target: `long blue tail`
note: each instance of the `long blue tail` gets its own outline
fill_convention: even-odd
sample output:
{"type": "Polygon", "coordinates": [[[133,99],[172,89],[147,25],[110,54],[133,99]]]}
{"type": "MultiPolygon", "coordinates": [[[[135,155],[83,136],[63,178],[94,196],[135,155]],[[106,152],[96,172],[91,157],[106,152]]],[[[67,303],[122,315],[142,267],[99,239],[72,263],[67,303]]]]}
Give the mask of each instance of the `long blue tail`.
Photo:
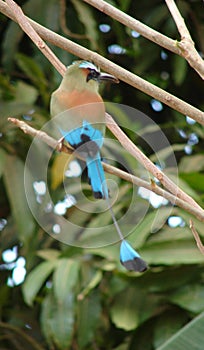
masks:
{"type": "Polygon", "coordinates": [[[107,185],[99,151],[102,146],[103,142],[103,138],[101,132],[97,129],[93,128],[91,124],[84,120],[83,126],[72,130],[68,133],[60,130],[62,134],[66,140],[71,146],[79,151],[85,158],[88,171],[88,175],[90,184],[91,185],[94,197],[98,199],[102,198],[106,200],[109,208],[114,225],[121,241],[120,254],[120,262],[127,270],[141,272],[145,271],[147,269],[147,265],[145,261],[141,259],[140,255],[138,254],[124,238],[117,221],[112,208],[109,197],[107,185]]]}
{"type": "Polygon", "coordinates": [[[93,194],[95,198],[100,199],[102,198],[105,199],[108,197],[108,190],[105,178],[103,167],[101,163],[100,153],[98,152],[95,156],[94,158],[90,157],[87,157],[86,162],[88,173],[89,182],[92,188],[93,194]]]}

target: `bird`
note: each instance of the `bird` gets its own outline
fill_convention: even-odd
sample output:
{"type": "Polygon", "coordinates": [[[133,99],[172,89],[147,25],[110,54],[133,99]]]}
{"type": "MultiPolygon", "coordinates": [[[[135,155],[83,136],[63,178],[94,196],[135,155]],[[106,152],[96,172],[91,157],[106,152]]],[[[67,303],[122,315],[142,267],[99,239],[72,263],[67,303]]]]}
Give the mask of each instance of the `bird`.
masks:
{"type": "Polygon", "coordinates": [[[100,68],[93,63],[85,60],[77,60],[67,67],[65,74],[58,88],[51,94],[50,109],[50,113],[52,117],[59,116],[64,120],[62,124],[66,126],[66,130],[59,128],[63,139],[77,152],[77,154],[85,160],[86,164],[89,182],[91,186],[94,198],[99,199],[103,199],[107,201],[111,216],[115,227],[121,241],[120,250],[120,262],[127,270],[132,271],[143,272],[148,268],[147,264],[124,237],[121,231],[113,211],[109,198],[109,193],[104,171],[101,160],[101,149],[104,140],[105,124],[105,106],[102,98],[99,92],[99,85],[103,82],[119,83],[119,80],[114,76],[100,71],[100,68]]]}

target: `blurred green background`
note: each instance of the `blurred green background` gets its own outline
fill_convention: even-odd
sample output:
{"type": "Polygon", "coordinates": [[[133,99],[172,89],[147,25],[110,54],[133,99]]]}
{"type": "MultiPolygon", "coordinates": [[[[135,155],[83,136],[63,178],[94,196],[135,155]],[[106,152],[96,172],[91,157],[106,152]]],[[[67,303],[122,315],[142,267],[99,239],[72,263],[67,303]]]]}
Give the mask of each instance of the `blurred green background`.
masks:
{"type": "MultiPolygon", "coordinates": [[[[158,197],[151,199],[138,194],[138,205],[149,208],[141,224],[136,226],[129,240],[151,266],[145,274],[129,273],[118,263],[119,245],[113,245],[97,249],[84,249],[66,245],[52,238],[39,226],[29,209],[24,191],[24,164],[32,139],[7,121],[7,117],[18,117],[39,130],[49,119],[49,102],[51,93],[59,84],[61,77],[17,25],[0,13],[0,230],[1,263],[0,268],[0,349],[72,350],[154,350],[202,350],[204,340],[204,292],[203,257],[197,248],[189,228],[190,215],[179,208],[171,208],[169,203],[162,203],[158,197]],[[157,209],[160,213],[155,219],[157,209]]],[[[184,60],[141,37],[138,33],[129,29],[79,0],[63,1],[52,0],[48,2],[40,0],[18,1],[26,14],[39,23],[87,48],[94,50],[112,61],[202,110],[204,105],[202,80],[184,60]]],[[[103,86],[101,92],[105,100],[128,105],[142,111],[156,123],[167,137],[175,153],[179,172],[179,185],[203,207],[204,173],[204,132],[202,126],[121,81],[117,86],[103,86]]],[[[165,3],[158,0],[149,1],[111,0],[111,4],[153,28],[178,41],[179,35],[165,3]]],[[[204,55],[204,5],[200,0],[176,1],[186,22],[199,53],[204,55]]],[[[65,159],[56,154],[49,163],[48,180],[54,204],[64,200],[64,191],[58,169],[64,165],[65,159]]],[[[74,222],[79,221],[82,226],[91,227],[111,222],[109,215],[82,215],[71,205],[64,215],[74,222]]],[[[127,210],[132,197],[132,186],[124,181],[113,177],[119,186],[119,196],[114,208],[118,218],[127,210]]],[[[136,119],[131,126],[135,132],[125,130],[130,138],[140,147],[149,158],[155,161],[153,151],[138,135],[142,126],[136,119]]],[[[66,66],[78,58],[51,45],[54,52],[66,66]]],[[[43,197],[43,184],[35,183],[30,200],[39,203],[43,197]]],[[[163,168],[170,173],[167,162],[170,148],[162,154],[163,168]]],[[[195,219],[194,223],[199,234],[203,237],[203,224],[195,219]]],[[[77,179],[72,179],[75,197],[79,191],[77,179]]],[[[133,159],[126,154],[126,165],[131,168],[133,159]]],[[[84,191],[91,199],[90,187],[85,184],[84,191]]],[[[136,174],[143,177],[144,173],[138,164],[136,174]]],[[[123,115],[123,123],[129,127],[129,120],[123,115]]],[[[120,166],[116,161],[112,165],[120,166]]]]}

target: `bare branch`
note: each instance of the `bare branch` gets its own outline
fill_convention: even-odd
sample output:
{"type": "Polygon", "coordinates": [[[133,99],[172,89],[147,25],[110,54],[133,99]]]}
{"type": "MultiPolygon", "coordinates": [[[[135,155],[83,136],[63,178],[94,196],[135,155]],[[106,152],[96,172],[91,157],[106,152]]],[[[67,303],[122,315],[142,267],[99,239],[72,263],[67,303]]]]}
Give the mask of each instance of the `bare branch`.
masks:
{"type": "MultiPolygon", "coordinates": [[[[143,154],[127,137],[113,120],[111,116],[106,114],[107,125],[123,146],[131,154],[167,188],[172,194],[160,188],[155,184],[150,184],[130,174],[128,174],[107,164],[103,164],[106,171],[116,175],[139,186],[144,187],[160,195],[189,212],[193,214],[202,221],[204,221],[204,213],[201,207],[190,197],[180,189],[143,154]]],[[[191,106],[171,95],[139,78],[117,66],[111,63],[112,67],[107,71],[116,75],[123,81],[130,82],[132,86],[138,87],[137,84],[141,84],[140,89],[146,92],[150,89],[151,91],[150,95],[157,98],[155,92],[160,94],[160,99],[163,103],[166,98],[166,103],[170,101],[169,105],[171,106],[175,103],[177,103],[177,110],[179,110],[178,105],[182,107],[182,112],[187,109],[188,111],[194,109],[194,112],[197,113],[196,117],[204,125],[204,117],[203,113],[191,106]]],[[[18,22],[21,27],[43,53],[63,76],[65,72],[65,67],[57,58],[42,40],[36,32],[34,28],[35,26],[39,30],[39,25],[25,17],[21,9],[15,4],[13,0],[5,0],[9,6],[10,15],[18,22]]],[[[13,118],[9,118],[10,121],[18,126],[26,133],[39,138],[53,148],[70,154],[72,151],[64,145],[53,139],[48,135],[42,131],[38,131],[24,123],[13,118]]],[[[74,44],[74,49],[79,49],[82,54],[78,53],[78,56],[87,58],[83,56],[85,52],[92,55],[87,59],[93,59],[96,57],[95,61],[103,68],[107,61],[110,67],[109,62],[98,55],[88,50],[82,48],[75,44],[71,43],[72,47],[74,44]]],[[[199,236],[196,236],[197,232],[191,222],[191,228],[199,248],[202,252],[204,249],[202,244],[199,240],[199,236]]],[[[54,37],[56,41],[56,35],[41,26],[42,31],[47,35],[49,35],[50,43],[54,37]]],[[[66,38],[66,45],[70,42],[66,38]]],[[[192,115],[189,112],[185,112],[185,114],[192,115]]]]}
{"type": "MultiPolygon", "coordinates": [[[[204,221],[204,211],[201,210],[194,205],[190,204],[156,185],[155,183],[150,183],[135,176],[119,169],[106,163],[102,162],[104,169],[106,172],[114,175],[134,184],[139,187],[143,187],[165,198],[169,201],[174,205],[176,205],[192,214],[201,221],[204,221]]],[[[47,144],[54,150],[71,154],[74,152],[66,146],[48,135],[44,132],[37,130],[33,128],[23,121],[13,118],[8,118],[8,120],[21,129],[23,132],[39,139],[43,142],[47,144]]]]}
{"type": "Polygon", "coordinates": [[[198,233],[197,232],[194,225],[193,221],[190,218],[190,228],[193,234],[196,241],[197,246],[201,253],[204,254],[204,245],[202,243],[198,233]]]}
{"type": "Polygon", "coordinates": [[[6,0],[6,2],[15,18],[22,29],[30,38],[47,59],[51,62],[58,72],[62,75],[64,74],[66,68],[52,51],[45,43],[33,28],[26,16],[24,14],[21,8],[12,0],[6,0]]]}
{"type": "Polygon", "coordinates": [[[124,148],[138,160],[143,166],[161,182],[164,186],[166,188],[172,193],[176,196],[187,202],[202,212],[203,212],[203,209],[189,196],[184,192],[176,185],[160,170],[144,155],[136,145],[132,143],[132,142],[127,136],[119,127],[113,119],[107,112],[106,115],[106,121],[107,125],[111,131],[116,137],[124,148]]]}
{"type": "MultiPolygon", "coordinates": [[[[108,114],[106,114],[107,125],[124,147],[149,171],[174,195],[185,201],[192,206],[202,213],[204,212],[201,207],[190,197],[181,190],[162,172],[156,167],[154,165],[127,137],[108,114]]],[[[11,0],[6,0],[9,4],[10,7],[15,14],[15,19],[19,21],[22,28],[28,34],[39,48],[39,40],[38,36],[32,26],[27,20],[19,7],[11,0]]],[[[24,128],[25,133],[28,129],[21,124],[20,128],[24,128]]],[[[49,52],[49,58],[52,63],[53,57],[49,52]]],[[[65,68],[62,64],[62,74],[64,74],[65,68]]],[[[44,49],[44,43],[40,42],[44,49]]]]}
{"type": "Polygon", "coordinates": [[[85,2],[96,8],[107,15],[128,27],[129,28],[136,31],[144,37],[151,41],[176,54],[180,55],[181,53],[180,48],[176,45],[176,41],[168,37],[153,29],[123,12],[107,2],[102,0],[82,0],[85,2]]]}
{"type": "Polygon", "coordinates": [[[55,149],[60,152],[63,152],[71,154],[72,152],[74,152],[64,145],[60,143],[48,135],[44,132],[40,130],[37,130],[33,128],[27,124],[23,121],[19,120],[15,118],[8,118],[8,121],[12,122],[14,124],[18,127],[26,134],[28,134],[32,136],[32,137],[36,137],[38,138],[47,144],[52,148],[55,149]]]}
{"type": "Polygon", "coordinates": [[[182,52],[182,55],[188,62],[197,72],[204,80],[204,62],[200,55],[198,53],[195,48],[194,43],[188,30],[186,26],[185,22],[178,9],[174,1],[175,0],[165,0],[170,12],[171,12],[172,16],[173,17],[179,32],[181,36],[181,42],[177,43],[182,52]]]}
{"type": "Polygon", "coordinates": [[[204,62],[198,53],[195,49],[194,44],[187,29],[183,20],[173,0],[166,0],[167,5],[169,8],[173,16],[182,38],[181,42],[178,42],[164,35],[133,18],[111,5],[105,1],[101,0],[82,0],[91,5],[99,10],[104,13],[115,19],[126,26],[138,32],[144,37],[157,44],[169,50],[174,53],[179,55],[185,58],[188,62],[191,67],[204,79],[204,62]]]}
{"type": "MultiPolygon", "coordinates": [[[[84,59],[91,60],[95,62],[103,69],[112,74],[116,76],[121,80],[140,90],[165,104],[174,109],[185,115],[187,115],[201,124],[204,125],[204,112],[203,112],[178,98],[150,83],[106,59],[98,54],[87,49],[57,34],[33,21],[27,17],[27,18],[32,26],[43,39],[61,48],[70,52],[75,55],[84,59]]],[[[15,21],[17,21],[13,13],[6,3],[0,0],[0,11],[15,21]]]]}

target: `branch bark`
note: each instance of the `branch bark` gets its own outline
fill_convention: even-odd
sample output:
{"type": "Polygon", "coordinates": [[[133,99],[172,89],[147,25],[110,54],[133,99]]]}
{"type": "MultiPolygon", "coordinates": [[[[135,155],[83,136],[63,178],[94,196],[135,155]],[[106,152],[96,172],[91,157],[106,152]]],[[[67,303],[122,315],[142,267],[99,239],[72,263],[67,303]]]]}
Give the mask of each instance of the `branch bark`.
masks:
{"type": "Polygon", "coordinates": [[[42,53],[53,65],[58,71],[61,75],[63,75],[65,71],[65,67],[57,57],[52,51],[45,43],[33,28],[26,16],[24,14],[21,8],[12,0],[5,0],[10,9],[15,17],[15,18],[19,25],[22,29],[30,38],[35,44],[42,53]]]}
{"type": "MultiPolygon", "coordinates": [[[[204,125],[204,113],[184,102],[172,95],[140,78],[100,56],[52,32],[24,16],[22,10],[11,0],[6,0],[7,5],[0,0],[0,10],[19,23],[22,28],[29,36],[61,74],[64,75],[65,67],[61,62],[56,60],[56,55],[53,56],[51,50],[47,47],[38,34],[52,43],[62,47],[82,58],[86,59],[93,60],[109,72],[116,75],[120,79],[134,86],[156,98],[179,111],[191,117],[204,125]]],[[[180,206],[186,210],[192,213],[202,221],[204,221],[204,211],[195,201],[180,189],[143,154],[128,138],[108,114],[106,114],[107,125],[112,132],[118,139],[124,148],[125,148],[150,172],[159,179],[159,180],[171,193],[161,189],[154,184],[143,183],[143,186],[157,193],[162,195],[172,202],[180,206]]],[[[47,135],[32,128],[25,126],[26,123],[9,118],[11,121],[20,127],[26,133],[42,138],[48,144],[55,149],[56,148],[60,151],[71,152],[63,145],[60,146],[58,142],[47,135]]],[[[119,169],[115,170],[111,167],[110,171],[128,180],[136,183],[141,185],[141,180],[132,175],[120,171],[119,169]]],[[[104,165],[107,172],[109,166],[104,165]]]]}
{"type": "Polygon", "coordinates": [[[119,127],[110,115],[106,113],[107,126],[108,126],[111,131],[119,141],[124,148],[148,170],[154,176],[162,183],[164,187],[168,189],[170,192],[184,201],[185,201],[199,210],[203,212],[203,209],[188,195],[184,192],[176,185],[160,170],[147,158],[145,154],[141,152],[139,148],[134,144],[132,142],[127,136],[119,127]]]}
{"type": "Polygon", "coordinates": [[[204,246],[201,241],[200,237],[195,228],[194,224],[192,220],[190,220],[190,225],[189,225],[194,237],[198,248],[203,255],[204,253],[204,246]]]}
{"type": "MultiPolygon", "coordinates": [[[[110,73],[116,76],[121,80],[162,102],[172,108],[178,111],[186,116],[187,115],[201,124],[204,125],[204,112],[203,112],[178,98],[156,86],[150,83],[119,66],[110,61],[96,53],[89,50],[63,37],[40,25],[27,17],[34,30],[39,34],[41,38],[65,50],[70,52],[75,55],[84,59],[91,60],[98,64],[101,68],[110,73]]],[[[12,11],[6,3],[0,0],[0,11],[15,21],[17,21],[12,11]]]]}
{"type": "Polygon", "coordinates": [[[123,24],[133,30],[135,30],[142,35],[142,36],[168,50],[185,58],[188,62],[191,67],[204,79],[204,62],[198,53],[195,48],[189,32],[182,17],[181,16],[175,3],[173,0],[166,0],[166,3],[174,19],[178,29],[181,35],[181,42],[178,42],[164,35],[133,18],[109,4],[105,1],[101,0],[82,0],[89,4],[123,24]]]}
{"type": "Polygon", "coordinates": [[[153,29],[139,21],[123,12],[107,2],[102,0],[83,0],[83,1],[96,8],[100,11],[104,13],[114,19],[123,24],[129,28],[136,31],[141,35],[147,39],[164,48],[176,54],[180,55],[181,51],[177,45],[177,44],[176,40],[174,40],[168,37],[153,29]]]}
{"type": "MultiPolygon", "coordinates": [[[[177,197],[177,196],[161,188],[152,182],[150,183],[135,176],[135,175],[128,173],[106,163],[102,162],[104,169],[107,173],[112,174],[121,178],[129,182],[130,182],[139,187],[143,187],[161,196],[169,201],[174,205],[176,205],[190,213],[194,215],[199,220],[204,222],[204,211],[198,206],[197,208],[194,204],[196,203],[188,203],[187,201],[177,197]]],[[[39,138],[43,142],[50,146],[53,150],[57,150],[58,152],[62,152],[72,154],[73,150],[72,150],[63,144],[48,135],[44,132],[37,130],[33,128],[23,121],[19,120],[15,118],[8,118],[8,122],[9,121],[18,127],[26,134],[30,135],[30,136],[39,138]]],[[[114,123],[109,115],[109,122],[114,123]]]]}
{"type": "Polygon", "coordinates": [[[188,61],[189,65],[195,69],[200,76],[204,79],[204,62],[203,60],[197,51],[196,52],[195,46],[187,27],[184,20],[179,11],[178,8],[175,3],[174,0],[165,0],[168,7],[176,24],[176,25],[181,36],[181,40],[182,41],[178,42],[178,45],[181,50],[181,55],[188,61]]]}

